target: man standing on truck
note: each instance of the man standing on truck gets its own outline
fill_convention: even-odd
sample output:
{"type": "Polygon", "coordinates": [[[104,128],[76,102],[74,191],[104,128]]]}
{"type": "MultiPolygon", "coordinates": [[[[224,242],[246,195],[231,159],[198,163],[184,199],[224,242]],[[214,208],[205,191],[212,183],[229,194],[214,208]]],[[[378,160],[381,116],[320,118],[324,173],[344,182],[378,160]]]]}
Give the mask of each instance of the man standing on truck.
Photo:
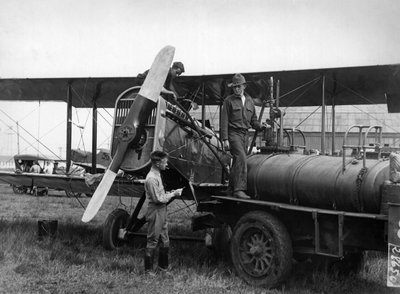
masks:
{"type": "Polygon", "coordinates": [[[169,264],[168,256],[169,252],[169,241],[167,215],[167,204],[173,197],[180,196],[182,192],[182,189],[178,189],[167,193],[165,191],[160,172],[166,169],[167,165],[168,157],[165,152],[156,150],[152,152],[150,156],[152,165],[150,170],[146,177],[145,184],[146,201],[148,202],[146,215],[146,219],[148,223],[147,242],[144,260],[145,272],[154,276],[153,267],[155,250],[159,242],[161,243],[161,247],[159,248],[158,265],[162,271],[167,271],[169,264]]]}
{"type": "Polygon", "coordinates": [[[233,76],[232,81],[228,86],[233,88],[234,93],[226,98],[223,104],[221,118],[221,136],[223,143],[224,151],[230,150],[233,157],[233,161],[229,181],[229,188],[231,189],[235,198],[251,199],[246,193],[247,187],[247,171],[246,154],[248,135],[248,129],[252,127],[257,130],[262,130],[267,128],[258,121],[253,100],[248,94],[244,92],[246,85],[246,80],[242,74],[238,73],[233,76]]]}

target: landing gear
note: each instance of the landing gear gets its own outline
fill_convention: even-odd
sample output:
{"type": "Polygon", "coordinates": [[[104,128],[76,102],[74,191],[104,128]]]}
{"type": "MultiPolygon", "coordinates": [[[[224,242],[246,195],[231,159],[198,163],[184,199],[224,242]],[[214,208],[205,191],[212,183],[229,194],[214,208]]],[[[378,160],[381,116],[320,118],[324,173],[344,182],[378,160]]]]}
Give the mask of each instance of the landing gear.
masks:
{"type": "Polygon", "coordinates": [[[128,212],[122,209],[118,208],[113,211],[107,218],[103,228],[103,246],[105,249],[112,250],[116,249],[122,245],[124,241],[120,234],[121,234],[120,229],[126,229],[127,223],[129,216],[128,212]]]}
{"type": "Polygon", "coordinates": [[[145,192],[144,192],[130,217],[129,213],[125,210],[120,208],[115,209],[107,218],[103,228],[103,246],[105,249],[112,250],[116,249],[122,245],[126,239],[126,233],[133,232],[137,232],[146,222],[145,218],[138,219],[139,212],[141,209],[146,198],[145,192]]]}
{"type": "Polygon", "coordinates": [[[23,186],[12,185],[13,192],[16,194],[23,194],[27,193],[27,187],[23,186]]]}
{"type": "Polygon", "coordinates": [[[241,217],[234,229],[231,244],[231,258],[238,275],[251,285],[260,286],[265,286],[269,288],[275,287],[282,283],[290,272],[292,264],[292,249],[291,240],[288,232],[284,225],[276,218],[272,215],[268,213],[260,211],[252,211],[241,217]]]}

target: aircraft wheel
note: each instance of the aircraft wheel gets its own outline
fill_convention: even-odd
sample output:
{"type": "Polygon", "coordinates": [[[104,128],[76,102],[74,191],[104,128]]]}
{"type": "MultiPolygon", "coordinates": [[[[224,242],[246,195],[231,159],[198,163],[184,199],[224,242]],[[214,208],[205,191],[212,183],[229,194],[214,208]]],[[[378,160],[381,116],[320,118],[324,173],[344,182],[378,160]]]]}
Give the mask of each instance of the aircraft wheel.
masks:
{"type": "Polygon", "coordinates": [[[82,193],[78,192],[74,192],[70,190],[65,190],[66,195],[71,198],[73,198],[71,197],[77,198],[81,197],[82,193]]]}
{"type": "Polygon", "coordinates": [[[20,186],[12,185],[13,191],[16,194],[23,194],[27,193],[27,188],[24,186],[20,186]]]}
{"type": "Polygon", "coordinates": [[[116,249],[122,245],[124,241],[118,237],[119,230],[122,228],[126,228],[127,223],[129,216],[128,212],[122,209],[118,208],[111,212],[107,218],[104,224],[103,229],[103,246],[105,249],[112,250],[116,249]]]}
{"type": "Polygon", "coordinates": [[[255,286],[264,286],[270,288],[278,286],[284,281],[290,272],[292,264],[292,257],[293,253],[291,240],[288,232],[285,226],[275,217],[268,213],[260,211],[252,211],[241,217],[234,229],[230,248],[231,254],[231,258],[238,275],[248,283],[255,286]]]}

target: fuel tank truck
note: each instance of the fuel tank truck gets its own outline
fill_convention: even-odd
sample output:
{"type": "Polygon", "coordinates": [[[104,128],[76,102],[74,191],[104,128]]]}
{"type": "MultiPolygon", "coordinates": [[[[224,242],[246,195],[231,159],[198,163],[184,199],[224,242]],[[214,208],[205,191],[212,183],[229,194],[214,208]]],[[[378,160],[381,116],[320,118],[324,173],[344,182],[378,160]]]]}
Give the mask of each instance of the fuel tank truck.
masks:
{"type": "Polygon", "coordinates": [[[248,193],[259,200],[286,203],[295,205],[316,207],[320,208],[352,212],[358,212],[379,213],[381,202],[382,183],[389,178],[389,168],[388,161],[368,159],[364,168],[361,161],[354,159],[347,159],[344,168],[342,158],[316,155],[284,154],[277,154],[267,155],[261,154],[248,157],[248,193]]]}
{"type": "Polygon", "coordinates": [[[272,287],[281,284],[290,273],[293,257],[298,260],[311,259],[333,270],[348,272],[359,268],[365,250],[389,251],[387,282],[388,286],[399,286],[400,260],[400,185],[390,181],[389,150],[382,157],[383,151],[379,138],[372,149],[367,142],[368,133],[374,129],[381,135],[381,127],[352,126],[346,133],[343,144],[342,156],[308,155],[299,152],[299,148],[293,144],[288,148],[261,148],[259,153],[248,156],[247,163],[247,194],[251,196],[252,200],[243,200],[231,197],[214,195],[215,203],[205,202],[199,204],[198,211],[212,212],[214,223],[213,240],[220,251],[229,246],[232,261],[238,275],[251,284],[272,287]],[[351,128],[359,128],[359,138],[365,139],[354,145],[347,144],[347,136],[351,128]],[[347,149],[353,149],[353,155],[346,154],[347,149]]]}

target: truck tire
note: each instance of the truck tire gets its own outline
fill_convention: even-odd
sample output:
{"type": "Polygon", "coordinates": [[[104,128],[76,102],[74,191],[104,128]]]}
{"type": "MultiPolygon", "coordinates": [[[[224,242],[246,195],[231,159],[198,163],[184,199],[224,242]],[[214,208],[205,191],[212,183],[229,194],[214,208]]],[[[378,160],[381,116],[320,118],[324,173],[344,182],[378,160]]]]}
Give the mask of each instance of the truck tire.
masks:
{"type": "Polygon", "coordinates": [[[256,286],[264,286],[270,288],[279,286],[287,277],[291,270],[293,252],[291,240],[288,232],[284,224],[271,214],[261,211],[252,211],[241,217],[234,228],[230,249],[232,262],[238,275],[249,284],[256,286]]]}
{"type": "Polygon", "coordinates": [[[125,241],[118,238],[119,229],[126,227],[129,216],[128,212],[122,209],[118,208],[111,212],[107,218],[104,224],[103,229],[103,234],[102,243],[104,248],[108,250],[114,250],[121,246],[125,241]]]}

